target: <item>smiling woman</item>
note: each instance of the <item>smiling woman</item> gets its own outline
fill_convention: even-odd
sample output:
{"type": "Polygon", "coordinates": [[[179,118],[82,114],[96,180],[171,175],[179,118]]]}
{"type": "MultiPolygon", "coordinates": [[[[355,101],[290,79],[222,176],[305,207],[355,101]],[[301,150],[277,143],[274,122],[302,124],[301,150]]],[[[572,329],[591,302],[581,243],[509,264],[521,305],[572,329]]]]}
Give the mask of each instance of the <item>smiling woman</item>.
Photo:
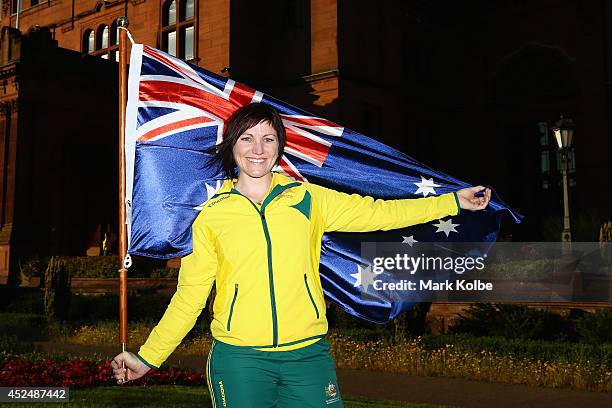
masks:
{"type": "Polygon", "coordinates": [[[326,231],[359,232],[394,229],[455,215],[463,208],[474,210],[483,209],[489,202],[490,190],[482,197],[475,197],[478,187],[421,199],[381,200],[343,193],[306,182],[298,182],[272,170],[282,157],[286,141],[285,128],[277,111],[269,105],[254,103],[238,109],[229,119],[224,129],[223,142],[214,148],[211,164],[218,167],[227,178],[219,190],[205,205],[192,226],[193,252],[182,259],[177,290],[164,315],[137,354],[125,352],[116,356],[112,363],[117,381],[137,379],[163,363],[191,329],[204,306],[214,283],[216,288],[211,329],[213,340],[207,363],[207,379],[214,407],[260,408],[278,406],[289,408],[343,407],[335,369],[325,336],[327,332],[326,306],[319,274],[322,236],[326,231]]]}
{"type": "Polygon", "coordinates": [[[250,179],[272,176],[271,170],[274,165],[278,164],[283,154],[286,141],[286,132],[280,116],[274,108],[266,104],[248,104],[237,110],[228,121],[224,133],[223,142],[216,146],[212,150],[214,154],[208,165],[217,167],[226,175],[232,178],[238,178],[237,167],[241,172],[246,171],[245,175],[250,179]],[[255,174],[249,176],[249,167],[245,167],[247,161],[255,166],[251,169],[256,170],[255,174]]]}

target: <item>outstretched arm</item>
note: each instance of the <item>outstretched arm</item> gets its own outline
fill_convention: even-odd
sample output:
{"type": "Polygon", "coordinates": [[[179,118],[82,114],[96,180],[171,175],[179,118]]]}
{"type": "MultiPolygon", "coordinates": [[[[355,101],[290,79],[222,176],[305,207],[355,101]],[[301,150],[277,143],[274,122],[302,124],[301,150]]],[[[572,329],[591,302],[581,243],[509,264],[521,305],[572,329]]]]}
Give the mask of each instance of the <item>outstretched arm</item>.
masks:
{"type": "Polygon", "coordinates": [[[483,189],[483,187],[474,187],[460,190],[455,193],[449,193],[438,196],[414,199],[382,200],[356,194],[348,194],[311,184],[310,191],[313,197],[313,201],[318,208],[324,221],[324,231],[360,232],[397,229],[424,223],[451,215],[457,215],[461,208],[475,211],[486,207],[490,196],[490,189],[486,192],[484,197],[475,197],[475,193],[483,189]]]}

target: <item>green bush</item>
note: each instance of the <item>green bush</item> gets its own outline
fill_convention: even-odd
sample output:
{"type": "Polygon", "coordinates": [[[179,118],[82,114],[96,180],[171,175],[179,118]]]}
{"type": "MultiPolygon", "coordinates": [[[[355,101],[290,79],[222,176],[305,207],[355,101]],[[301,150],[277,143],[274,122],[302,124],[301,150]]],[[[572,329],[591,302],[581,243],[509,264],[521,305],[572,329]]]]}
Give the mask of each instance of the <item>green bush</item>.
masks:
{"type": "Polygon", "coordinates": [[[151,279],[152,278],[178,278],[179,269],[175,268],[156,268],[158,269],[153,269],[150,274],[151,279]]]}
{"type": "Polygon", "coordinates": [[[0,313],[0,333],[6,335],[15,336],[21,341],[42,341],[48,339],[49,329],[46,319],[44,315],[40,315],[24,313],[0,313]]]}
{"type": "MultiPolygon", "coordinates": [[[[70,321],[75,323],[79,322],[84,323],[90,323],[103,320],[111,320],[118,319],[119,313],[119,297],[115,294],[93,295],[73,295],[71,302],[70,321]]],[[[172,294],[143,294],[128,296],[127,304],[128,314],[128,320],[135,322],[147,322],[151,321],[156,322],[162,317],[170,301],[172,294]]],[[[206,308],[202,313],[202,318],[207,322],[211,322],[206,308]]]]}
{"type": "Polygon", "coordinates": [[[517,338],[537,340],[575,340],[577,336],[570,321],[566,318],[556,313],[532,308],[524,305],[479,303],[469,308],[464,314],[460,314],[457,322],[450,327],[450,332],[455,334],[460,333],[465,333],[477,336],[502,336],[508,338],[517,338]]]}
{"type": "Polygon", "coordinates": [[[15,335],[4,334],[0,334],[0,352],[8,354],[12,354],[30,352],[35,350],[34,346],[32,342],[26,341],[20,339],[15,335]]]}
{"type": "Polygon", "coordinates": [[[70,272],[71,276],[82,278],[118,278],[118,261],[116,257],[106,256],[101,256],[99,257],[63,257],[67,268],[70,272]]]}
{"type": "MultiPolygon", "coordinates": [[[[119,263],[117,256],[95,256],[91,257],[83,256],[78,257],[60,257],[65,264],[68,271],[72,277],[85,278],[118,278],[119,263]]],[[[166,261],[162,260],[145,258],[136,256],[132,257],[133,263],[128,272],[129,277],[154,277],[165,278],[163,277],[176,278],[178,275],[178,269],[166,267],[166,261]]],[[[20,266],[23,277],[42,276],[49,262],[50,258],[43,258],[35,256],[25,261],[20,266]]]]}
{"type": "Polygon", "coordinates": [[[592,313],[588,313],[586,314],[576,322],[577,330],[580,340],[584,342],[593,344],[612,343],[612,309],[608,308],[604,309],[600,309],[592,313]]]}
{"type": "Polygon", "coordinates": [[[466,334],[423,336],[423,344],[427,349],[432,350],[443,348],[449,344],[461,350],[474,354],[479,354],[483,349],[501,356],[511,355],[516,358],[540,360],[561,363],[604,364],[612,368],[612,344],[595,345],[557,341],[546,341],[499,337],[478,337],[466,334]]]}
{"type": "Polygon", "coordinates": [[[68,317],[71,294],[71,290],[70,286],[71,278],[70,274],[64,262],[58,257],[52,257],[49,262],[45,271],[44,280],[44,307],[46,316],[48,321],[60,320],[65,321],[68,317]]]}
{"type": "Polygon", "coordinates": [[[20,274],[22,278],[41,277],[46,269],[49,259],[50,258],[42,258],[38,256],[33,257],[28,259],[24,262],[19,263],[20,274]]]}
{"type": "Polygon", "coordinates": [[[18,287],[10,287],[12,288],[5,287],[4,294],[6,303],[2,309],[3,312],[27,313],[38,314],[44,314],[43,295],[42,290],[38,288],[18,287]]]}
{"type": "Polygon", "coordinates": [[[367,328],[330,328],[329,334],[337,335],[352,341],[365,342],[382,340],[387,343],[392,341],[394,332],[382,326],[377,329],[375,328],[371,329],[367,328]]]}

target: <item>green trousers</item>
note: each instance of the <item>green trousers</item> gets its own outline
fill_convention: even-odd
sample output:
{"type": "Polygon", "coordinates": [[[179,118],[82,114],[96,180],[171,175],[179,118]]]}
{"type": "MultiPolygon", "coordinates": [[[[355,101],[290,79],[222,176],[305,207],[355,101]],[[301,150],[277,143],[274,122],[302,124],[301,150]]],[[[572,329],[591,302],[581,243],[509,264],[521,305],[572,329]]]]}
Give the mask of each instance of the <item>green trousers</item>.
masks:
{"type": "Polygon", "coordinates": [[[329,354],[329,343],[323,338],[313,344],[299,349],[279,352],[259,351],[251,348],[233,346],[214,340],[208,357],[207,368],[208,385],[214,408],[321,408],[325,407],[336,408],[343,407],[337,381],[334,363],[329,354]]]}

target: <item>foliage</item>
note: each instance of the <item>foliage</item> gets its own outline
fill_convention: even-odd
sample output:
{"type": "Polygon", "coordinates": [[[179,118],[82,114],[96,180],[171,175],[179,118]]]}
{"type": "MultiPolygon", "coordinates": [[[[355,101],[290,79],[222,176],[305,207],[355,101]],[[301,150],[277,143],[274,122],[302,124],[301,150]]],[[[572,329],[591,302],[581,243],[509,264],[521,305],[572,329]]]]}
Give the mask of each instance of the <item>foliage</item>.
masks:
{"type": "Polygon", "coordinates": [[[45,314],[48,321],[54,321],[57,319],[66,320],[68,316],[69,306],[71,293],[70,286],[70,274],[64,261],[57,257],[52,257],[49,262],[45,271],[44,280],[44,304],[45,314]]]}
{"type": "Polygon", "coordinates": [[[118,278],[118,262],[117,257],[107,256],[99,256],[97,257],[63,257],[67,267],[73,277],[84,278],[118,278]]]}
{"type": "Polygon", "coordinates": [[[585,390],[611,392],[612,388],[612,371],[608,365],[591,360],[571,361],[549,361],[538,358],[517,358],[511,354],[501,355],[493,351],[484,349],[467,351],[453,344],[449,344],[429,350],[420,337],[401,344],[390,344],[382,341],[358,342],[333,334],[328,336],[332,354],[339,368],[360,369],[424,376],[442,376],[516,384],[523,384],[532,386],[563,387],[585,390]]]}
{"type": "Polygon", "coordinates": [[[0,334],[0,350],[8,354],[21,353],[29,352],[34,350],[34,346],[32,342],[24,341],[15,335],[5,334],[0,334]]]}
{"type": "Polygon", "coordinates": [[[44,314],[44,310],[43,293],[40,288],[20,287],[12,287],[10,291],[8,290],[4,291],[6,298],[2,310],[4,312],[26,313],[39,314],[44,314]]]}
{"type": "Polygon", "coordinates": [[[608,221],[601,224],[599,232],[599,242],[612,242],[612,220],[608,220],[608,221]]]}
{"type": "MultiPolygon", "coordinates": [[[[112,376],[112,370],[109,359],[102,362],[96,362],[81,360],[56,361],[52,360],[44,360],[40,362],[34,362],[21,358],[7,358],[0,366],[0,386],[7,387],[48,386],[78,388],[101,385],[112,385],[116,383],[112,376]]],[[[127,384],[132,385],[173,384],[182,385],[200,385],[206,382],[204,374],[200,374],[174,370],[157,370],[153,369],[142,378],[127,384]]]]}
{"type": "Polygon", "coordinates": [[[20,277],[20,281],[23,282],[28,280],[33,277],[40,277],[46,269],[49,260],[35,256],[28,259],[24,262],[19,264],[20,277]]]}
{"type": "MultiPolygon", "coordinates": [[[[73,295],[73,307],[71,308],[70,319],[73,322],[94,322],[102,320],[108,320],[117,319],[119,311],[119,296],[115,294],[92,295],[73,295]]],[[[172,294],[159,293],[159,294],[128,295],[127,306],[128,304],[128,315],[131,321],[158,321],[163,315],[170,301],[172,294]]],[[[208,320],[208,314],[203,310],[202,319],[208,320]]]]}
{"type": "MultiPolygon", "coordinates": [[[[119,334],[117,321],[105,321],[90,325],[86,325],[76,328],[70,336],[64,341],[77,344],[105,346],[111,346],[119,343],[119,334]]],[[[189,354],[202,354],[207,353],[212,339],[208,333],[209,328],[197,323],[194,327],[186,336],[181,345],[177,348],[177,352],[189,354]]],[[[128,337],[128,344],[143,344],[154,327],[156,322],[138,322],[129,324],[128,337]]]]}
{"type": "Polygon", "coordinates": [[[593,344],[612,343],[612,309],[607,308],[605,309],[600,309],[592,313],[585,314],[582,318],[577,321],[577,331],[581,341],[593,344]]]}
{"type": "MultiPolygon", "coordinates": [[[[601,224],[601,219],[594,214],[580,213],[571,217],[571,222],[572,240],[576,242],[596,242],[598,238],[599,225],[601,224]]],[[[563,214],[561,212],[553,214],[549,214],[541,217],[538,228],[541,233],[541,240],[547,242],[556,242],[560,241],[561,235],[563,228],[563,214]]]]}
{"type": "Polygon", "coordinates": [[[450,333],[467,333],[477,336],[502,336],[508,338],[517,338],[537,340],[572,340],[577,337],[570,321],[562,316],[552,312],[531,308],[525,305],[513,304],[499,304],[479,303],[469,308],[458,320],[450,329],[450,333]]]}
{"type": "Polygon", "coordinates": [[[178,278],[179,269],[177,268],[156,268],[158,269],[153,269],[150,274],[151,279],[152,278],[178,278]]]}
{"type": "Polygon", "coordinates": [[[25,313],[2,313],[0,316],[0,333],[16,337],[21,341],[39,341],[46,340],[49,335],[49,328],[45,316],[25,313]]]}
{"type": "MultiPolygon", "coordinates": [[[[119,262],[117,256],[79,256],[73,257],[63,256],[59,257],[65,264],[68,271],[72,277],[85,278],[118,278],[119,262]]],[[[178,269],[174,268],[166,268],[166,261],[133,256],[133,265],[129,270],[129,277],[174,278],[178,277],[178,269]]],[[[52,258],[46,258],[37,256],[33,256],[23,262],[20,266],[20,273],[23,279],[42,275],[52,258]]]]}
{"type": "Polygon", "coordinates": [[[421,341],[426,350],[435,350],[451,345],[459,351],[479,354],[483,349],[500,356],[511,356],[518,359],[530,359],[550,362],[588,364],[604,365],[612,368],[612,344],[596,345],[558,341],[550,341],[519,339],[510,339],[503,337],[477,337],[465,334],[424,336],[421,341]]]}

